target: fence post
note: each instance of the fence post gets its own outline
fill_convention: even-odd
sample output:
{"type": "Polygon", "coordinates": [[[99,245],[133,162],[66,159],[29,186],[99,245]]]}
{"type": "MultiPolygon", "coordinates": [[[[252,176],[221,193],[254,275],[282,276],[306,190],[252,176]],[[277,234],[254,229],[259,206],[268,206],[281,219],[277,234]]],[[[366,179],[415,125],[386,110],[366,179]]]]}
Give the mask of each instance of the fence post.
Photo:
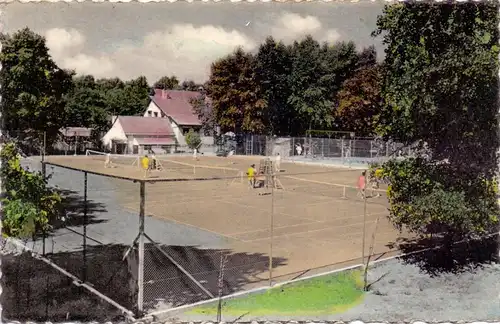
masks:
{"type": "MultiPolygon", "coordinates": [[[[46,252],[46,244],[45,246],[46,240],[46,231],[47,230],[43,229],[42,238],[42,255],[45,256],[46,252]]],[[[44,160],[44,155],[42,155],[42,175],[45,180],[46,178],[46,164],[44,160]]]]}
{"type": "Polygon", "coordinates": [[[322,138],[322,142],[321,155],[323,159],[325,157],[324,152],[324,144],[325,138],[322,138]]]}
{"type": "Polygon", "coordinates": [[[141,179],[140,184],[140,201],[139,224],[139,235],[138,258],[138,299],[137,303],[139,313],[143,313],[144,289],[144,233],[145,211],[145,181],[141,179]]]}
{"type": "Polygon", "coordinates": [[[341,138],[341,163],[344,164],[344,140],[345,139],[341,138]]]}
{"type": "Polygon", "coordinates": [[[85,284],[86,280],[87,264],[87,260],[86,241],[87,237],[87,224],[88,218],[87,220],[88,206],[88,198],[87,194],[88,190],[88,173],[84,171],[84,201],[83,222],[83,259],[82,276],[82,280],[85,284]]]}
{"type": "Polygon", "coordinates": [[[365,169],[364,183],[364,187],[363,198],[364,202],[363,215],[363,228],[362,233],[363,231],[362,244],[362,264],[364,264],[365,258],[365,243],[366,231],[367,211],[367,177],[366,173],[367,171],[365,169]]]}
{"type": "MultiPolygon", "coordinates": [[[[272,287],[273,283],[273,272],[272,274],[273,266],[273,250],[274,228],[274,194],[275,178],[276,180],[274,171],[270,171],[272,175],[270,175],[274,178],[272,180],[271,191],[271,203],[270,224],[270,244],[269,249],[270,247],[269,256],[269,286],[272,287]]],[[[274,169],[274,164],[273,167],[274,169]]]]}

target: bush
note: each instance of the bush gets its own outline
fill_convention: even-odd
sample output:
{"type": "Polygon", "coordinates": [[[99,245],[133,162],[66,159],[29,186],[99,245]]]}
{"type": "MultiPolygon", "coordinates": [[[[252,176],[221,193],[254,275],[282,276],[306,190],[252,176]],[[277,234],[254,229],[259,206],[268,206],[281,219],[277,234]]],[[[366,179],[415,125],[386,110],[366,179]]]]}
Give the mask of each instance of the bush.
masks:
{"type": "Polygon", "coordinates": [[[2,165],[0,169],[0,176],[4,179],[5,195],[2,200],[3,206],[3,214],[2,222],[4,233],[9,236],[18,237],[24,237],[36,234],[36,231],[47,230],[51,221],[57,217],[59,204],[61,203],[61,197],[58,193],[48,186],[47,182],[48,178],[41,173],[29,171],[22,168],[18,149],[13,143],[5,144],[0,154],[2,161],[2,165]]]}
{"type": "Polygon", "coordinates": [[[430,234],[440,234],[450,240],[481,235],[491,231],[493,227],[497,225],[499,212],[496,195],[497,191],[496,180],[486,179],[480,176],[459,173],[448,164],[440,163],[432,163],[420,158],[409,158],[402,161],[391,160],[381,166],[383,179],[388,185],[387,193],[390,205],[390,214],[389,219],[394,226],[400,230],[404,227],[411,232],[421,235],[430,234]]]}
{"type": "Polygon", "coordinates": [[[190,129],[185,138],[186,142],[186,143],[190,149],[199,149],[202,143],[200,135],[192,129],[190,129]]]}

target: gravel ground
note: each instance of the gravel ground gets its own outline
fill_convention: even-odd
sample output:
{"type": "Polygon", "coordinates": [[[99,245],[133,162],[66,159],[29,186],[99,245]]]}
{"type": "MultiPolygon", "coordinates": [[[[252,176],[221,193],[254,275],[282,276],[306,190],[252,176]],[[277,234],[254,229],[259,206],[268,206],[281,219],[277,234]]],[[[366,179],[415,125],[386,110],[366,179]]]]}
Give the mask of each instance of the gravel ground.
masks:
{"type": "MultiPolygon", "coordinates": [[[[423,271],[417,266],[394,259],[379,263],[373,266],[369,274],[370,281],[374,281],[383,275],[388,273],[382,280],[375,284],[372,291],[368,293],[361,304],[343,313],[327,316],[292,317],[297,321],[352,321],[357,320],[366,321],[399,321],[408,320],[429,322],[434,321],[446,322],[451,321],[492,321],[500,319],[500,265],[496,264],[488,265],[474,271],[457,274],[444,274],[436,276],[431,276],[423,271]]],[[[158,317],[160,320],[203,321],[216,320],[212,317],[193,315],[180,313],[175,315],[158,317]]],[[[287,321],[293,318],[283,316],[255,317],[248,313],[240,321],[287,321]]],[[[226,316],[222,320],[231,321],[235,318],[226,316]]]]}

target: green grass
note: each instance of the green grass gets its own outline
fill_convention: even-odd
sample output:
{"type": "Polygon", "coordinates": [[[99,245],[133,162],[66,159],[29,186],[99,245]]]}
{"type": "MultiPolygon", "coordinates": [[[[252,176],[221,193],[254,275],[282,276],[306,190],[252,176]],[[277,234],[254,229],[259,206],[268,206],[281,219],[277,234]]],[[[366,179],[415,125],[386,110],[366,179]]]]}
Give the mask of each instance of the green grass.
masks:
{"type": "MultiPolygon", "coordinates": [[[[251,316],[280,315],[303,315],[307,316],[316,315],[324,315],[342,312],[358,304],[362,301],[364,294],[362,287],[361,271],[355,270],[320,277],[270,289],[262,293],[253,294],[227,300],[223,300],[223,305],[222,314],[238,316],[247,313],[251,316]]],[[[186,313],[188,314],[209,315],[217,315],[217,303],[212,303],[194,308],[186,313]]]]}

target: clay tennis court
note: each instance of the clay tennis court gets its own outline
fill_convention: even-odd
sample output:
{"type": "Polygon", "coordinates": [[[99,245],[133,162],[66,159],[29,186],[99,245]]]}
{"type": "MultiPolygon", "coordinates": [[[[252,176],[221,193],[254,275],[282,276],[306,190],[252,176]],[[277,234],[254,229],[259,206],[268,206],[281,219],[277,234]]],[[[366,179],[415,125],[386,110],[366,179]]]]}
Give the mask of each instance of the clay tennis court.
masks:
{"type": "MultiPolygon", "coordinates": [[[[273,267],[273,278],[291,278],[296,274],[312,269],[323,269],[361,262],[365,203],[357,196],[355,185],[361,170],[294,164],[282,161],[278,178],[284,189],[258,189],[249,189],[244,173],[250,164],[254,163],[258,166],[261,157],[239,157],[223,158],[202,156],[198,162],[191,157],[158,157],[163,167],[163,171],[153,171],[146,187],[146,215],[160,219],[164,219],[223,236],[233,253],[260,254],[268,255],[272,252],[273,258],[284,260],[273,267]],[[182,179],[182,181],[164,181],[170,179],[182,179]]],[[[394,242],[400,235],[387,221],[387,202],[382,189],[380,198],[369,198],[366,205],[365,255],[368,255],[376,220],[379,219],[373,253],[380,254],[392,252],[387,243],[394,242]]],[[[82,156],[76,157],[48,157],[47,162],[63,166],[133,179],[143,179],[143,173],[131,158],[117,163],[114,168],[104,168],[103,157],[82,156]]],[[[119,188],[119,203],[129,210],[139,212],[139,197],[136,183],[120,181],[119,188]]],[[[262,272],[261,277],[265,278],[269,275],[262,272]]]]}

